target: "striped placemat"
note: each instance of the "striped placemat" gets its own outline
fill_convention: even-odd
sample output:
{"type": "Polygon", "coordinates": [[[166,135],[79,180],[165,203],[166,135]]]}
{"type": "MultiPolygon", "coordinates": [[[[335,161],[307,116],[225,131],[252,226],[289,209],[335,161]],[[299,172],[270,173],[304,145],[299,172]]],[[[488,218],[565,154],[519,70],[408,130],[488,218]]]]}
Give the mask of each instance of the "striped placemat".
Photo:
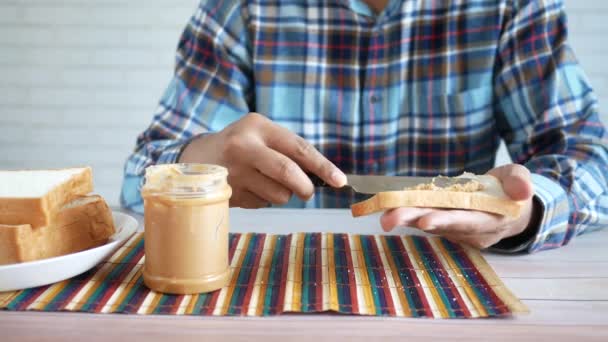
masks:
{"type": "Polygon", "coordinates": [[[0,308],[7,310],[67,311],[107,313],[196,315],[232,315],[263,316],[291,312],[309,313],[330,311],[348,314],[441,318],[468,318],[502,316],[526,311],[525,307],[503,284],[478,251],[436,237],[365,235],[318,233],[300,233],[288,235],[272,235],[251,233],[230,235],[230,255],[232,275],[228,286],[212,293],[196,295],[165,295],[150,291],[143,283],[141,273],[144,260],[143,233],[137,233],[110,258],[90,271],[68,280],[47,286],[0,294],[0,308]]]}

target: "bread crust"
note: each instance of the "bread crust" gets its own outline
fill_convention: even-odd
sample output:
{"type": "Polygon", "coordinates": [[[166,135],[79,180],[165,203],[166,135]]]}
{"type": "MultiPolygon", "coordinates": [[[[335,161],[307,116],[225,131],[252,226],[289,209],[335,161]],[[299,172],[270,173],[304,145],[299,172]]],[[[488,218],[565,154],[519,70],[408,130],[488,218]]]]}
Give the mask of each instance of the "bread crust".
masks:
{"type": "Polygon", "coordinates": [[[482,176],[486,182],[490,181],[492,186],[492,190],[500,195],[491,194],[484,191],[476,191],[472,192],[458,191],[416,190],[412,190],[381,192],[366,200],[351,205],[351,212],[353,217],[357,217],[371,214],[377,212],[402,207],[418,207],[441,208],[471,210],[476,210],[511,217],[518,217],[524,204],[523,202],[512,200],[502,193],[502,188],[498,180],[493,180],[487,176],[482,176]]]}
{"type": "Polygon", "coordinates": [[[0,223],[8,225],[15,225],[28,224],[33,228],[37,228],[50,225],[53,214],[59,210],[62,206],[76,198],[83,196],[93,191],[93,186],[92,169],[86,166],[83,171],[73,176],[66,182],[49,191],[45,196],[37,198],[0,198],[0,223]]]}
{"type": "Polygon", "coordinates": [[[106,242],[108,238],[114,234],[115,230],[111,211],[101,196],[94,195],[77,199],[76,200],[86,199],[87,201],[81,205],[61,209],[52,218],[52,222],[48,227],[34,228],[30,224],[14,225],[0,225],[0,264],[7,264],[30,261],[59,256],[84,250],[101,245],[106,242]]]}

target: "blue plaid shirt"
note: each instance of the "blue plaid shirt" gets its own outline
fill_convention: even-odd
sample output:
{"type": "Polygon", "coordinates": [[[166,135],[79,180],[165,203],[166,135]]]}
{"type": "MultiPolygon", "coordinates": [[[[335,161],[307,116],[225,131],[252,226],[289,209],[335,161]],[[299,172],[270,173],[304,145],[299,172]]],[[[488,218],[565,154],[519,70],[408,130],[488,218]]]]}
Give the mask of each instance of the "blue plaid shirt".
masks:
{"type": "MultiPolygon", "coordinates": [[[[147,165],[176,162],[184,145],[199,134],[221,130],[250,111],[261,113],[311,142],[317,149],[347,173],[433,176],[438,174],[456,175],[466,171],[482,174],[493,167],[500,139],[504,139],[513,160],[528,167],[533,174],[536,198],[543,206],[540,230],[526,246],[529,252],[564,245],[575,235],[608,225],[606,130],[599,121],[597,101],[567,42],[566,17],[560,0],[477,0],[473,1],[391,0],[381,13],[375,13],[361,0],[325,1],[283,0],[229,1],[202,1],[183,32],[178,47],[175,72],[149,128],[139,136],[136,149],[126,163],[122,199],[123,206],[141,212],[142,202],[139,192],[147,165]]],[[[307,204],[294,199],[288,204],[293,207],[345,207],[354,200],[353,194],[321,188],[307,204]]]]}

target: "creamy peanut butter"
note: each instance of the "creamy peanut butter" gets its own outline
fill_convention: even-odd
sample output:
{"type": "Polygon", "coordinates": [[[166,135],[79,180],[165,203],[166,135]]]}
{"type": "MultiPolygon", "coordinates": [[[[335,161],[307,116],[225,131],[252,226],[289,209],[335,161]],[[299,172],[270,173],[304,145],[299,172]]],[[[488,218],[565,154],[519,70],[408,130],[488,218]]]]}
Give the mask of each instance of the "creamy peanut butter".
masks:
{"type": "Polygon", "coordinates": [[[448,177],[442,176],[434,177],[430,183],[421,184],[411,187],[404,188],[404,190],[423,190],[440,191],[463,192],[475,192],[484,190],[485,188],[484,184],[470,177],[475,175],[468,173],[464,173],[463,175],[456,177],[448,177]]]}
{"type": "Polygon", "coordinates": [[[173,164],[152,166],[146,169],[146,182],[141,192],[144,199],[145,241],[145,259],[143,273],[144,283],[154,291],[179,294],[190,294],[214,291],[226,285],[229,279],[228,246],[229,211],[229,199],[231,195],[231,189],[227,182],[227,170],[221,166],[200,164],[173,164]]]}

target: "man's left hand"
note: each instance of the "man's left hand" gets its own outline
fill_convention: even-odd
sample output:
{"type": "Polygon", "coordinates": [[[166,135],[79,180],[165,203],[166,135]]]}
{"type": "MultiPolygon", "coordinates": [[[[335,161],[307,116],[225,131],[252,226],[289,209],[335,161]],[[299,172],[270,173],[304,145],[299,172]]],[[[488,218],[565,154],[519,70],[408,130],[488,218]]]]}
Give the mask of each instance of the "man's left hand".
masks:
{"type": "Polygon", "coordinates": [[[504,192],[513,200],[525,202],[519,217],[513,218],[477,211],[426,208],[408,207],[393,209],[385,212],[381,219],[381,225],[385,231],[389,231],[398,226],[404,226],[415,227],[429,233],[441,235],[452,241],[467,244],[480,249],[490,247],[505,238],[519,234],[527,228],[532,217],[533,205],[532,197],[534,193],[529,171],[523,166],[516,164],[508,164],[491,170],[487,173],[498,178],[502,184],[504,192]]]}

